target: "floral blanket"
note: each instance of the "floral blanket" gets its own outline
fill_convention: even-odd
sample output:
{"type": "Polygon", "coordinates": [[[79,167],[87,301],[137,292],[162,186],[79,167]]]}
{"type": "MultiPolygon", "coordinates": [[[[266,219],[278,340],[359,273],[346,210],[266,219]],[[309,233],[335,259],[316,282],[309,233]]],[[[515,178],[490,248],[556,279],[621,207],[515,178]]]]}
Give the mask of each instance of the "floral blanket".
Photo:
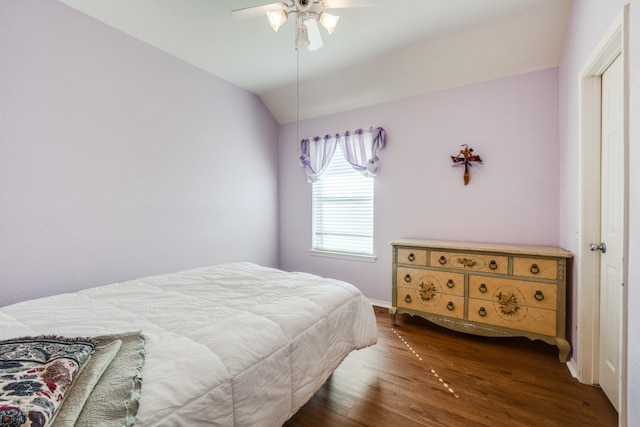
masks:
{"type": "Polygon", "coordinates": [[[50,425],[63,402],[74,380],[90,358],[96,345],[90,339],[78,338],[39,337],[35,338],[22,338],[0,341],[0,427],[42,427],[50,425]]]}

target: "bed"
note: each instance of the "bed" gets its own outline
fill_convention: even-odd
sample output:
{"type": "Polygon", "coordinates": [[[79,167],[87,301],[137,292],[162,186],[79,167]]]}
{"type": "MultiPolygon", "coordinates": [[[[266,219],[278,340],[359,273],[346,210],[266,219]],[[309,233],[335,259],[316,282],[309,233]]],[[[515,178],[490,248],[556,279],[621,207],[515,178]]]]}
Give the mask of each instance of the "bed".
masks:
{"type": "MultiPolygon", "coordinates": [[[[206,267],[119,283],[0,307],[0,340],[5,340],[5,357],[16,349],[24,352],[25,343],[14,339],[46,340],[46,345],[77,347],[88,354],[86,364],[78,358],[76,379],[90,377],[80,384],[72,384],[53,418],[53,425],[128,425],[155,426],[280,426],[307,402],[350,352],[376,343],[377,331],[372,306],[359,290],[350,284],[305,273],[291,272],[241,262],[206,267]],[[126,377],[125,385],[113,385],[119,375],[126,377]],[[108,386],[120,388],[105,391],[108,386]]],[[[0,394],[0,413],[3,407],[7,416],[8,400],[0,394]]]]}

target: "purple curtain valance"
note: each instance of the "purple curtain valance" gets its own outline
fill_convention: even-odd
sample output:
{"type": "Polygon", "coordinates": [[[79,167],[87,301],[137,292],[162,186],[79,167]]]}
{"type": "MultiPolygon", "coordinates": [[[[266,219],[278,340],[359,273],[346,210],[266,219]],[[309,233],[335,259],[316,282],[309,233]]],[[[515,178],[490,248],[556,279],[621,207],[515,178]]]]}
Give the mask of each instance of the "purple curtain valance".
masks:
{"type": "Polygon", "coordinates": [[[335,152],[337,144],[340,144],[346,160],[353,168],[366,176],[375,177],[379,164],[378,150],[386,144],[386,134],[382,127],[367,129],[358,129],[352,133],[348,131],[343,134],[327,135],[323,137],[317,136],[311,139],[303,139],[299,142],[300,156],[300,162],[305,171],[308,182],[313,182],[319,179],[329,164],[335,152]]]}

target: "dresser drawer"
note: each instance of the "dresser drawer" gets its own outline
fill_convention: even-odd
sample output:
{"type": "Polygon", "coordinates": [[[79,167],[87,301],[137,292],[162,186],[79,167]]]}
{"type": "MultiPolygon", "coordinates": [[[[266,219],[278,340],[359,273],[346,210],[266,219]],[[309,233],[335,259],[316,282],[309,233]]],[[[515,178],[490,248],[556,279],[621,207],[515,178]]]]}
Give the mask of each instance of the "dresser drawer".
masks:
{"type": "Polygon", "coordinates": [[[451,295],[430,292],[428,293],[421,293],[418,289],[399,287],[397,289],[397,306],[403,308],[460,319],[464,319],[464,302],[465,300],[463,296],[451,295]]]}
{"type": "Polygon", "coordinates": [[[446,294],[464,296],[464,274],[460,273],[454,273],[443,271],[437,271],[422,269],[397,267],[397,287],[411,288],[423,292],[434,292],[446,294]]]}
{"type": "Polygon", "coordinates": [[[557,286],[552,284],[524,281],[505,278],[506,279],[471,275],[469,277],[469,297],[479,299],[505,303],[510,303],[555,310],[557,306],[557,286]]]}
{"type": "Polygon", "coordinates": [[[430,254],[430,265],[436,267],[458,269],[467,271],[488,272],[499,274],[507,274],[508,270],[508,256],[496,256],[483,254],[469,253],[463,253],[440,251],[432,251],[430,254]]]}
{"type": "Polygon", "coordinates": [[[525,258],[514,257],[513,274],[516,276],[530,277],[535,278],[557,280],[558,264],[557,260],[553,259],[525,258]]]}
{"type": "Polygon", "coordinates": [[[406,264],[423,266],[427,266],[427,251],[425,250],[410,248],[399,248],[397,252],[398,262],[400,264],[406,264]]]}
{"type": "Polygon", "coordinates": [[[468,320],[471,321],[501,327],[530,332],[545,335],[552,336],[556,336],[556,311],[533,307],[522,306],[512,307],[507,307],[499,303],[486,300],[482,300],[469,298],[468,320]]]}

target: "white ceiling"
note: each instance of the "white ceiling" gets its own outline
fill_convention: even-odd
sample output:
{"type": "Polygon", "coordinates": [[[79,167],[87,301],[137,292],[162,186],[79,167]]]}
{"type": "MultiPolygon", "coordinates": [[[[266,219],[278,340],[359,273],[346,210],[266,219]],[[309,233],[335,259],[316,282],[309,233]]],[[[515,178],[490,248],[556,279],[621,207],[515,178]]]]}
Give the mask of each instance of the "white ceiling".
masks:
{"type": "Polygon", "coordinates": [[[332,10],[341,17],[337,27],[331,36],[321,29],[325,47],[314,52],[294,50],[295,24],[290,18],[275,34],[265,17],[239,21],[231,17],[231,10],[268,3],[270,0],[59,0],[64,3],[128,34],[260,96],[279,123],[329,114],[442,89],[555,66],[559,63],[565,24],[571,0],[373,0],[373,7],[332,10]]]}

